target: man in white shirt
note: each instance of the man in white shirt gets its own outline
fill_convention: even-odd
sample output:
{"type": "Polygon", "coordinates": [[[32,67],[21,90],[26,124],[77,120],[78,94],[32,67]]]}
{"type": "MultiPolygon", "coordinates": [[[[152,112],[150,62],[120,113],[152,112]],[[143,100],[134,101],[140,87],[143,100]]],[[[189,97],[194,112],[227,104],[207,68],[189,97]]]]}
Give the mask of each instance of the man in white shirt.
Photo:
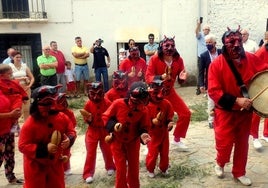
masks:
{"type": "Polygon", "coordinates": [[[247,30],[246,29],[242,29],[241,31],[242,37],[243,46],[244,50],[248,52],[255,53],[258,49],[259,48],[256,42],[250,39],[249,38],[249,34],[247,30]]]}

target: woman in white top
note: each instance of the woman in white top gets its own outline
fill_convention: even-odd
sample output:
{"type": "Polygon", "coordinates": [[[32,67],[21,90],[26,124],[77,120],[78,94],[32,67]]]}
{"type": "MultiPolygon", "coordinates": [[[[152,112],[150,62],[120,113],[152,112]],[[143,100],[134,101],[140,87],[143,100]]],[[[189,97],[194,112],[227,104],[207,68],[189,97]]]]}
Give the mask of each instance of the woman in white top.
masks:
{"type": "MultiPolygon", "coordinates": [[[[33,84],[35,80],[33,75],[31,71],[28,67],[26,63],[22,63],[21,58],[22,58],[22,54],[20,52],[16,51],[12,54],[13,59],[9,65],[12,68],[13,74],[14,79],[19,80],[19,83],[24,89],[27,93],[29,97],[30,99],[31,97],[31,87],[33,84]]],[[[30,100],[27,100],[27,102],[23,104],[22,109],[24,121],[28,118],[29,114],[30,104],[30,100]]]]}

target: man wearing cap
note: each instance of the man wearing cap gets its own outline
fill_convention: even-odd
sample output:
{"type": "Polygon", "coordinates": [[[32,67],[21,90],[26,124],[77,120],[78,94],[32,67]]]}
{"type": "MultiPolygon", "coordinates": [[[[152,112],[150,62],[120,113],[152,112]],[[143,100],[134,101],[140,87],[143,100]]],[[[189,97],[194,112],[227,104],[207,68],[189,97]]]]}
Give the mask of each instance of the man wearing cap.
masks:
{"type": "Polygon", "coordinates": [[[144,51],[146,55],[146,62],[147,66],[149,64],[149,60],[151,56],[155,54],[158,48],[158,44],[154,42],[154,34],[150,33],[148,36],[149,41],[148,43],[144,45],[144,51]]]}
{"type": "Polygon", "coordinates": [[[103,41],[102,39],[97,39],[93,44],[90,49],[90,52],[93,53],[94,57],[93,65],[92,68],[94,68],[95,76],[95,80],[100,82],[103,82],[104,86],[104,90],[106,93],[109,89],[108,76],[108,69],[110,66],[110,57],[108,51],[103,47],[100,45],[104,42],[103,41]],[[106,55],[107,61],[106,63],[105,57],[106,55]],[[102,81],[101,76],[103,77],[103,81],[102,81]]]}

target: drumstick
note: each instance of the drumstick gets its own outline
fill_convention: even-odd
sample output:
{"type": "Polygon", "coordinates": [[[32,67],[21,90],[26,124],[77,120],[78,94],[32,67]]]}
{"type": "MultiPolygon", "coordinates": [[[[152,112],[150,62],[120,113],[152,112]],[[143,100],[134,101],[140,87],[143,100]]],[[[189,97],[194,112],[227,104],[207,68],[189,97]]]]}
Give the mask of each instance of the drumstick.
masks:
{"type": "MultiPolygon", "coordinates": [[[[258,91],[260,92],[256,94],[251,100],[252,102],[258,97],[265,91],[268,89],[268,86],[267,86],[264,88],[260,91],[258,91]]],[[[245,109],[243,108],[240,109],[241,111],[245,109]]]]}

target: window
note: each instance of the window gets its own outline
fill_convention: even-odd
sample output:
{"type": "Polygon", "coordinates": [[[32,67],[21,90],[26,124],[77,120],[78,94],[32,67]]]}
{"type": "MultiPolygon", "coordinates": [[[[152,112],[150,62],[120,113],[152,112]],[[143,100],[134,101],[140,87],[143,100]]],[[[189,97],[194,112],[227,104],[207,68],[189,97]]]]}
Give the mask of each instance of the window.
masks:
{"type": "Polygon", "coordinates": [[[28,0],[1,0],[2,8],[2,17],[5,18],[29,18],[29,9],[28,0]]]}

